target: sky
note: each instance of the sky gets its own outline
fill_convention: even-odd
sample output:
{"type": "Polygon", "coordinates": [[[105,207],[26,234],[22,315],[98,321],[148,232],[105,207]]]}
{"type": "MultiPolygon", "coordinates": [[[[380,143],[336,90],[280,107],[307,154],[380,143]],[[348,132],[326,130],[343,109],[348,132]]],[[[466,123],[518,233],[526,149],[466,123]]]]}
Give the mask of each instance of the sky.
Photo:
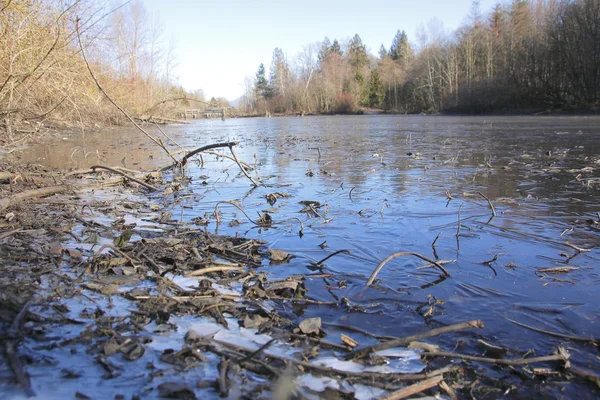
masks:
{"type": "MultiPolygon", "coordinates": [[[[454,30],[464,22],[471,8],[472,0],[295,0],[141,0],[150,15],[157,15],[164,25],[166,42],[173,38],[175,42],[178,65],[175,72],[179,83],[187,90],[203,89],[207,98],[222,97],[233,100],[244,94],[244,80],[246,76],[254,77],[260,63],[264,63],[268,71],[274,48],[280,47],[291,61],[308,44],[322,41],[326,35],[333,41],[347,39],[358,33],[369,51],[376,56],[382,43],[388,50],[397,30],[404,30],[411,42],[416,43],[416,33],[419,25],[426,25],[434,18],[440,19],[447,30],[454,30]]],[[[499,0],[480,0],[480,9],[485,15],[499,0]]]]}

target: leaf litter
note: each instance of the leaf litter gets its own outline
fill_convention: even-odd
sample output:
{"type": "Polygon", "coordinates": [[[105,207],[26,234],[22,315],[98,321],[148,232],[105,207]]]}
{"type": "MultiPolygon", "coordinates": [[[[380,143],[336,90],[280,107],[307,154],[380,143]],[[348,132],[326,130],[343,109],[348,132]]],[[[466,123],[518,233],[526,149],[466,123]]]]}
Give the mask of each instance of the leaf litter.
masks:
{"type": "MultiPolygon", "coordinates": [[[[341,333],[338,340],[330,339],[332,329],[318,317],[298,319],[285,312],[287,306],[300,303],[316,307],[340,306],[349,302],[345,297],[338,302],[324,302],[311,298],[305,282],[309,275],[276,280],[257,270],[266,261],[274,265],[290,262],[294,255],[281,250],[267,249],[265,241],[212,234],[204,228],[210,216],[195,225],[177,222],[170,211],[161,209],[159,196],[147,196],[118,180],[118,189],[97,188],[59,197],[55,203],[20,205],[4,216],[6,227],[19,229],[4,232],[1,259],[4,270],[0,283],[0,333],[4,340],[4,357],[1,371],[10,371],[14,378],[0,383],[0,389],[15,399],[36,394],[41,398],[89,398],[101,392],[105,398],[189,398],[230,397],[271,398],[281,390],[289,396],[300,398],[323,395],[359,399],[376,398],[405,389],[449,395],[467,389],[475,369],[431,362],[436,359],[457,359],[468,366],[473,362],[512,366],[554,361],[564,369],[523,369],[524,376],[559,375],[570,368],[569,354],[561,347],[553,355],[512,359],[479,357],[449,352],[419,340],[465,329],[484,328],[480,320],[438,328],[411,336],[376,340],[363,330],[359,340],[341,333]],[[32,237],[24,233],[33,229],[41,232],[32,237]]],[[[170,196],[182,190],[185,180],[164,183],[162,174],[147,173],[145,181],[166,186],[161,195],[170,196]]],[[[325,218],[317,211],[324,205],[313,200],[300,202],[309,218],[325,218]]],[[[271,228],[276,222],[266,211],[255,221],[247,219],[259,228],[271,228]]],[[[598,376],[573,367],[568,372],[598,383],[598,376]]],[[[265,197],[270,205],[290,195],[276,191],[265,197]]],[[[577,268],[537,270],[542,273],[567,273],[577,268]]],[[[341,329],[356,336],[357,329],[347,325],[341,329]]],[[[480,377],[493,385],[491,377],[480,377]]],[[[157,186],[141,185],[153,191],[157,186]]],[[[370,286],[382,262],[369,281],[370,286]]],[[[213,216],[220,222],[217,208],[213,216]]],[[[328,257],[313,265],[320,266],[328,257]]]]}

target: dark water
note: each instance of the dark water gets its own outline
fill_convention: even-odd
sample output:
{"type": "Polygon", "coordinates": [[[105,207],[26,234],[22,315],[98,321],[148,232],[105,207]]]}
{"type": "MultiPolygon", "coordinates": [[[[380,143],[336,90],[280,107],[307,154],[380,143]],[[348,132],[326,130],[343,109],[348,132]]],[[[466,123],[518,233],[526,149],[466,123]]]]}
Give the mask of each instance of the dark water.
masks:
{"type": "MultiPolygon", "coordinates": [[[[600,209],[600,119],[596,117],[488,117],[346,116],[334,117],[209,120],[165,130],[184,147],[193,148],[218,141],[239,140],[238,157],[251,164],[267,186],[254,189],[233,162],[206,155],[203,169],[197,162],[190,167],[193,183],[184,191],[163,200],[173,215],[184,221],[207,215],[211,232],[246,235],[267,240],[270,247],[297,255],[289,264],[262,267],[273,278],[312,272],[306,266],[340,249],[350,250],[327,261],[323,272],[334,274],[332,278],[307,280],[308,295],[317,300],[338,301],[344,297],[354,306],[290,308],[289,315],[322,316],[325,320],[357,326],[379,334],[401,336],[444,325],[480,318],[486,328],[474,334],[450,335],[431,340],[449,351],[482,354],[476,342],[477,337],[511,350],[509,356],[518,357],[531,348],[538,355],[551,354],[560,343],[566,345],[576,366],[598,371],[600,366],[597,347],[537,333],[509,322],[506,317],[542,329],[573,336],[600,337],[599,287],[600,231],[595,229],[600,209]],[[403,257],[390,261],[379,274],[377,284],[367,289],[364,284],[376,265],[389,254],[402,251],[416,252],[430,258],[455,261],[445,265],[452,277],[441,279],[437,269],[418,269],[425,263],[414,257],[403,257]],[[304,222],[304,236],[298,236],[299,224],[292,220],[268,229],[257,229],[233,206],[220,204],[222,223],[218,227],[211,215],[221,200],[237,201],[251,218],[268,208],[275,223],[295,216],[304,222]],[[301,212],[303,200],[319,201],[319,218],[301,212]],[[578,268],[566,274],[543,273],[537,269],[568,266],[578,268]],[[270,206],[264,196],[276,192],[288,194],[270,206]],[[479,191],[490,198],[498,215],[492,218],[491,210],[479,191]],[[432,297],[442,302],[427,314],[432,297]],[[578,253],[565,243],[592,250],[578,253]],[[461,222],[460,236],[456,236],[459,209],[461,222]],[[245,222],[233,228],[228,224],[235,219],[245,222]],[[431,244],[439,233],[435,251],[431,244]],[[445,191],[454,198],[449,202],[445,191]]],[[[76,168],[99,163],[137,168],[154,168],[170,161],[137,132],[108,131],[65,140],[57,146],[33,148],[21,155],[22,160],[76,168]]],[[[551,396],[560,395],[561,389],[594,391],[592,384],[581,387],[558,382],[546,389],[551,396]]],[[[497,371],[498,376],[519,387],[521,378],[497,371]]],[[[543,385],[533,380],[526,385],[543,385]]]]}

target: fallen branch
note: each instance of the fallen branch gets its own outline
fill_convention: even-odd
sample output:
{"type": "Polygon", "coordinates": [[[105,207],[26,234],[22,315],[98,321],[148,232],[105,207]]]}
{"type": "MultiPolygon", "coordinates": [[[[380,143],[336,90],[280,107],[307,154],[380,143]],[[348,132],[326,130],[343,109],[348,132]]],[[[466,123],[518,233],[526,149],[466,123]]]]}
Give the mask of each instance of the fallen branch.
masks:
{"type": "Polygon", "coordinates": [[[232,148],[230,147],[236,145],[240,142],[236,141],[231,142],[217,143],[203,146],[192,151],[187,153],[180,161],[173,165],[163,168],[163,170],[167,170],[172,168],[178,165],[182,167],[186,165],[189,158],[190,158],[197,154],[206,150],[223,147],[227,147],[232,148]]]}
{"type": "Polygon", "coordinates": [[[11,231],[10,231],[0,234],[0,240],[4,239],[13,235],[14,234],[22,231],[22,227],[11,231]]]}
{"type": "Polygon", "coordinates": [[[505,317],[508,321],[512,323],[530,330],[541,333],[556,337],[558,337],[575,341],[579,341],[597,344],[600,343],[600,339],[596,338],[589,338],[583,337],[564,334],[559,333],[546,330],[527,325],[523,323],[513,320],[509,318],[505,317]]]}
{"type": "Polygon", "coordinates": [[[434,265],[443,272],[444,276],[451,276],[448,272],[441,264],[426,257],[417,253],[411,252],[398,252],[400,253],[395,253],[389,256],[382,261],[380,263],[375,269],[372,273],[367,282],[366,285],[369,286],[373,283],[377,275],[387,262],[395,258],[404,256],[408,255],[412,255],[417,257],[434,265]]]}
{"type": "Polygon", "coordinates": [[[562,354],[557,354],[546,356],[528,358],[510,359],[501,359],[481,357],[447,352],[427,352],[422,354],[423,357],[441,357],[456,358],[464,360],[488,363],[498,365],[522,365],[552,361],[567,361],[569,357],[562,354]]]}
{"type": "Polygon", "coordinates": [[[111,167],[99,165],[94,165],[89,168],[93,170],[98,169],[104,169],[123,176],[128,179],[141,185],[153,191],[159,191],[160,189],[154,186],[150,185],[145,182],[130,175],[124,172],[118,170],[111,167]]]}
{"type": "Polygon", "coordinates": [[[198,276],[214,272],[245,272],[244,268],[227,266],[219,266],[215,267],[210,267],[197,270],[191,272],[184,275],[186,277],[191,277],[198,276]]]}
{"type": "Polygon", "coordinates": [[[439,335],[444,333],[473,328],[483,328],[484,326],[482,320],[474,320],[466,322],[452,325],[431,330],[426,332],[392,340],[369,346],[363,348],[349,353],[342,358],[345,360],[352,360],[366,356],[375,352],[392,348],[405,346],[414,341],[418,341],[422,339],[439,335]]]}
{"type": "Polygon", "coordinates": [[[44,197],[68,191],[70,187],[66,185],[62,185],[58,186],[53,186],[37,189],[27,190],[9,197],[6,197],[0,200],[0,212],[4,211],[4,210],[13,205],[18,204],[25,200],[32,198],[44,197]]]}
{"type": "Polygon", "coordinates": [[[389,394],[375,398],[378,400],[396,400],[403,399],[416,394],[420,393],[437,385],[443,381],[443,376],[436,376],[438,377],[429,378],[409,386],[403,388],[389,394]]]}

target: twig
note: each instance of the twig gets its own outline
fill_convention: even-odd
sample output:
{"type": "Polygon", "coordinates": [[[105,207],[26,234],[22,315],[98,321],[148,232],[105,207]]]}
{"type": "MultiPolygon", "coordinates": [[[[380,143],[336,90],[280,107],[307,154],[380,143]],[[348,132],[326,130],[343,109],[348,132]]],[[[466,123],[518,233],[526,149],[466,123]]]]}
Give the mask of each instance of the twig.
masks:
{"type": "Polygon", "coordinates": [[[241,164],[234,150],[232,145],[229,145],[229,148],[235,161],[243,173],[252,183],[255,187],[261,186],[261,184],[256,181],[249,175],[245,169],[241,164]]]}
{"type": "Polygon", "coordinates": [[[0,212],[15,204],[22,202],[22,201],[30,198],[43,197],[52,195],[64,192],[70,189],[70,187],[66,185],[62,185],[58,186],[52,186],[39,189],[33,189],[24,191],[13,196],[0,199],[0,212]]]}
{"type": "Polygon", "coordinates": [[[342,253],[350,254],[352,253],[348,250],[342,249],[343,250],[339,250],[327,256],[321,260],[317,262],[312,264],[313,265],[320,265],[327,260],[336,255],[342,253]]]}
{"type": "Polygon", "coordinates": [[[214,272],[233,272],[231,271],[239,272],[243,272],[244,270],[243,268],[237,267],[221,266],[217,266],[219,267],[212,267],[196,270],[184,275],[186,277],[190,277],[202,275],[214,272]]]}
{"type": "Polygon", "coordinates": [[[512,323],[517,325],[537,332],[546,334],[551,336],[563,338],[575,341],[579,341],[593,343],[595,344],[600,343],[600,339],[596,338],[589,338],[577,336],[568,335],[556,332],[554,332],[531,326],[525,324],[511,319],[506,317],[504,318],[512,323]]]}
{"type": "MultiPolygon", "coordinates": [[[[30,378],[17,352],[17,346],[18,342],[14,339],[4,341],[5,358],[17,381],[23,388],[28,397],[34,397],[35,393],[32,388],[30,378]]],[[[23,318],[27,313],[34,299],[31,299],[26,302],[14,319],[9,329],[9,335],[14,338],[17,336],[19,327],[23,318]]]]}
{"type": "Polygon", "coordinates": [[[429,378],[409,386],[403,388],[389,394],[375,398],[378,400],[396,400],[403,399],[416,394],[420,393],[437,385],[443,381],[443,376],[436,376],[438,377],[429,378]]]}
{"type": "Polygon", "coordinates": [[[238,363],[241,363],[245,361],[249,361],[253,358],[261,353],[278,340],[274,338],[273,338],[263,345],[258,349],[245,357],[239,360],[238,363]]]}
{"type": "Polygon", "coordinates": [[[165,132],[162,129],[155,121],[152,121],[153,123],[156,127],[161,133],[164,136],[173,143],[181,149],[183,148],[178,142],[173,139],[165,132]]]}
{"type": "Polygon", "coordinates": [[[461,209],[463,205],[462,203],[461,203],[458,210],[457,217],[457,224],[458,222],[456,235],[457,239],[460,235],[461,227],[461,222],[460,215],[461,209]]]}
{"type": "Polygon", "coordinates": [[[429,337],[436,336],[441,334],[465,329],[476,328],[483,328],[484,326],[482,320],[474,320],[466,322],[434,329],[426,332],[409,336],[404,338],[400,338],[365,347],[354,351],[344,356],[344,360],[352,360],[363,357],[370,354],[381,350],[385,350],[391,348],[405,346],[414,341],[418,341],[429,337]]]}
{"type": "Polygon", "coordinates": [[[10,231],[0,234],[0,240],[4,239],[13,235],[14,234],[19,232],[22,231],[23,228],[22,227],[11,231],[10,231]]]}
{"type": "MultiPolygon", "coordinates": [[[[219,152],[207,150],[206,150],[202,152],[205,154],[209,154],[214,155],[218,157],[221,157],[229,159],[234,162],[236,160],[231,156],[230,155],[219,152]]],[[[240,161],[240,163],[246,170],[251,171],[255,169],[250,165],[242,161],[240,161]]]]}
{"type": "Polygon", "coordinates": [[[443,272],[444,276],[451,276],[448,272],[442,265],[437,262],[430,259],[420,254],[413,252],[399,252],[391,255],[386,258],[382,261],[380,263],[375,269],[372,273],[367,282],[366,285],[369,286],[373,283],[377,275],[386,263],[395,258],[404,256],[408,255],[412,255],[417,257],[434,265],[443,272]]]}
{"type": "Polygon", "coordinates": [[[229,389],[227,381],[227,372],[229,368],[229,364],[228,360],[224,357],[222,357],[218,365],[219,375],[218,380],[217,378],[219,388],[219,392],[221,397],[225,397],[228,395],[229,389]]]}
{"type": "Polygon", "coordinates": [[[160,189],[130,175],[124,172],[118,170],[111,167],[99,165],[94,165],[89,168],[93,170],[98,169],[104,169],[123,176],[126,178],[143,186],[150,190],[155,191],[159,191],[160,189]]]}
{"type": "Polygon", "coordinates": [[[130,115],[109,96],[100,83],[93,72],[89,63],[85,52],[84,47],[81,41],[81,37],[79,29],[79,18],[77,18],[75,26],[79,45],[81,50],[82,57],[91,76],[99,90],[100,90],[109,101],[114,106],[139,130],[147,137],[160,147],[172,158],[174,162],[178,162],[161,141],[156,138],[150,134],[139,125],[135,121],[130,115]]]}
{"type": "Polygon", "coordinates": [[[546,356],[528,358],[510,359],[501,359],[481,357],[447,352],[426,352],[421,355],[425,357],[443,357],[456,358],[464,360],[474,361],[499,365],[524,365],[528,364],[552,361],[568,361],[568,356],[566,357],[562,354],[557,354],[546,356]]]}
{"type": "Polygon", "coordinates": [[[162,169],[167,170],[172,168],[177,165],[184,166],[187,164],[188,159],[199,153],[200,153],[206,150],[223,147],[227,147],[232,148],[230,147],[236,145],[240,142],[236,141],[231,142],[217,143],[203,146],[192,151],[187,153],[181,160],[174,165],[168,166],[162,169]]]}
{"type": "Polygon", "coordinates": [[[229,201],[220,201],[215,205],[215,209],[214,214],[218,223],[220,223],[220,219],[218,215],[218,206],[221,204],[228,204],[233,206],[237,208],[243,213],[250,222],[258,226],[262,226],[262,224],[253,220],[253,219],[249,217],[247,213],[238,205],[233,202],[229,201]]]}
{"type": "Polygon", "coordinates": [[[494,217],[497,215],[493,205],[488,197],[485,195],[480,191],[478,191],[479,196],[480,195],[487,201],[490,208],[494,217]]]}
{"type": "Polygon", "coordinates": [[[435,239],[434,240],[431,245],[432,248],[435,248],[436,244],[436,243],[440,237],[442,233],[443,232],[439,232],[435,239]]]}
{"type": "Polygon", "coordinates": [[[586,252],[591,251],[591,249],[581,248],[570,243],[569,242],[565,242],[565,245],[579,252],[586,252]]]}

